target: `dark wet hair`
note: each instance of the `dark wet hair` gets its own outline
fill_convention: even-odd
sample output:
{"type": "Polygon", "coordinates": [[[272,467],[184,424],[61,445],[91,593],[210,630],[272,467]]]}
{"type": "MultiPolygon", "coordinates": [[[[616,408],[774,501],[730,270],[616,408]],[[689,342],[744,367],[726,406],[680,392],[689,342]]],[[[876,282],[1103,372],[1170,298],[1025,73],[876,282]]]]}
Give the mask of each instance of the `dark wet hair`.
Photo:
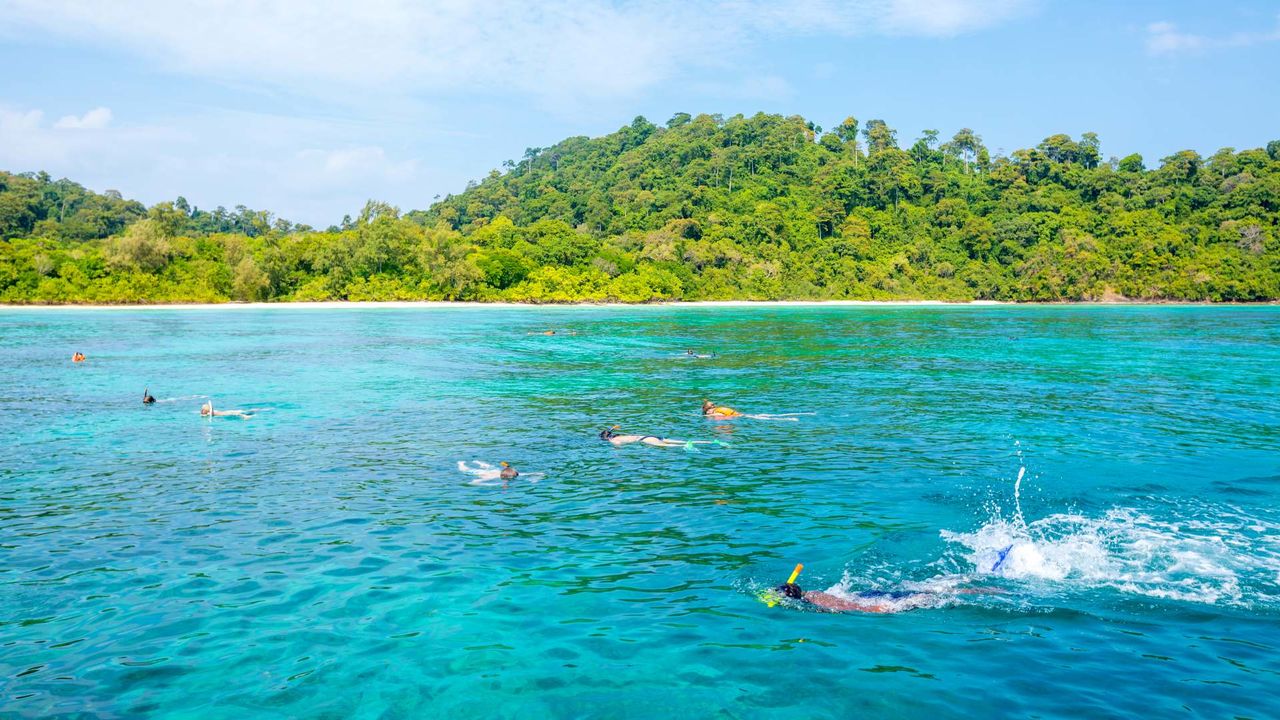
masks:
{"type": "Polygon", "coordinates": [[[608,440],[617,435],[614,433],[612,428],[606,428],[599,433],[599,438],[603,440],[608,440]]]}
{"type": "Polygon", "coordinates": [[[799,585],[795,583],[786,583],[776,587],[775,591],[779,592],[788,598],[795,599],[803,599],[803,592],[799,585]]]}

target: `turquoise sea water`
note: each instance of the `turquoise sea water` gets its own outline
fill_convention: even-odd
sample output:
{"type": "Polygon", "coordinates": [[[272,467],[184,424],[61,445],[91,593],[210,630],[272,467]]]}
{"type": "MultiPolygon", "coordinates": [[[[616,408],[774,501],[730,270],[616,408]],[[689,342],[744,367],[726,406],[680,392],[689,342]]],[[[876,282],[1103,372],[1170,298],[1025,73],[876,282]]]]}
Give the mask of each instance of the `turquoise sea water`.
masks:
{"type": "Polygon", "coordinates": [[[1276,717],[1280,670],[1280,308],[1136,307],[639,308],[0,310],[0,715],[7,717],[513,717],[1276,717]],[[828,614],[758,602],[757,592],[784,579],[798,561],[805,589],[929,591],[927,607],[897,614],[828,614]],[[725,442],[694,448],[611,447],[595,436],[608,423],[632,432],[725,442]],[[458,462],[506,460],[540,480],[488,484],[458,470],[458,462]],[[704,421],[697,409],[704,396],[751,413],[817,412],[794,420],[704,421]],[[206,396],[219,408],[256,408],[250,420],[199,417],[206,396]],[[718,354],[708,360],[679,357],[688,348],[718,354]],[[161,401],[140,405],[144,385],[161,401]]]}

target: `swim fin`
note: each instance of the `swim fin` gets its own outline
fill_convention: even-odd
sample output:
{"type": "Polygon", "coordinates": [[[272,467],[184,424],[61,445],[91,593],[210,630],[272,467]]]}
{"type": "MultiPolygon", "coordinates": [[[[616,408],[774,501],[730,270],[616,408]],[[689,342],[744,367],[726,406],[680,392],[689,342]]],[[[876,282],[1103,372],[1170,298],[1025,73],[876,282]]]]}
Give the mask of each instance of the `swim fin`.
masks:
{"type": "Polygon", "coordinates": [[[998,552],[998,559],[991,569],[991,572],[997,572],[1004,563],[1013,546],[1012,544],[998,552]]]}

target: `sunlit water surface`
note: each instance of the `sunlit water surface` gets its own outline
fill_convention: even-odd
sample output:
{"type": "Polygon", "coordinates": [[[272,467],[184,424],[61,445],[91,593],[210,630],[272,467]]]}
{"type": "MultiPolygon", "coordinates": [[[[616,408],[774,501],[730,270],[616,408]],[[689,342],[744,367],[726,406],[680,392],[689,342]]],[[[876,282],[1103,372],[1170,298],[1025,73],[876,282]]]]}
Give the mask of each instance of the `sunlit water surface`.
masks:
{"type": "Polygon", "coordinates": [[[1159,307],[627,308],[0,310],[0,714],[6,717],[397,718],[424,717],[1046,717],[1117,716],[1275,717],[1280,679],[1280,309],[1159,307]],[[761,603],[756,596],[800,563],[805,589],[932,591],[933,606],[893,615],[835,615],[761,603]],[[595,437],[609,423],[637,433],[723,442],[686,448],[612,447],[595,437]],[[704,396],[751,413],[815,412],[794,420],[704,421],[697,409],[704,396]],[[477,485],[456,463],[505,461],[543,478],[477,485]],[[206,397],[218,407],[256,409],[250,420],[200,418],[206,397]],[[144,385],[160,402],[141,406],[144,385]],[[687,348],[716,357],[686,359],[687,348]]]}

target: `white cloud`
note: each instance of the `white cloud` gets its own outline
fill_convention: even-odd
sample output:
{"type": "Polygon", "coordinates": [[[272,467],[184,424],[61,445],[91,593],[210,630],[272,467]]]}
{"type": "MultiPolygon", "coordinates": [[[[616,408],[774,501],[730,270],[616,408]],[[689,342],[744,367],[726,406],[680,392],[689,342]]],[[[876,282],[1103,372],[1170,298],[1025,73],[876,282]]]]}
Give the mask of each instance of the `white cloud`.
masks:
{"type": "Polygon", "coordinates": [[[310,184],[334,186],[343,186],[372,180],[403,181],[411,179],[417,171],[416,160],[394,161],[389,158],[383,148],[376,146],[366,146],[336,149],[327,149],[308,148],[295,153],[289,174],[295,176],[300,181],[310,184]]]}
{"type": "Polygon", "coordinates": [[[891,34],[947,37],[978,30],[1004,21],[1027,8],[1028,3],[1017,0],[997,0],[989,2],[973,2],[969,0],[894,0],[889,2],[879,22],[881,30],[891,34]]]}
{"type": "Polygon", "coordinates": [[[92,109],[80,117],[72,115],[63,117],[51,126],[45,125],[43,110],[21,110],[0,106],[0,167],[17,170],[50,168],[75,159],[88,163],[97,158],[125,159],[131,149],[172,132],[152,127],[139,127],[124,129],[107,129],[112,112],[105,108],[92,109]],[[104,131],[97,133],[74,132],[81,129],[95,129],[104,131]]]}
{"type": "MultiPolygon", "coordinates": [[[[1040,0],[801,0],[785,5],[767,0],[440,0],[420,2],[413,0],[131,0],[120,4],[91,0],[0,0],[0,43],[9,38],[100,50],[102,55],[140,59],[156,71],[227,84],[252,106],[288,107],[297,117],[204,108],[139,121],[127,100],[93,94],[90,99],[112,105],[52,120],[38,109],[0,107],[0,169],[49,171],[99,189],[113,187],[150,204],[181,193],[203,207],[240,204],[269,209],[293,220],[324,226],[352,208],[354,198],[376,197],[407,207],[424,207],[435,192],[459,188],[475,164],[455,142],[433,149],[430,164],[413,159],[425,136],[456,132],[468,119],[445,114],[457,99],[501,113],[528,101],[581,122],[582,109],[635,104],[639,96],[666,82],[694,88],[707,73],[721,80],[706,89],[733,98],[779,99],[795,93],[778,69],[751,62],[762,47],[794,37],[854,38],[871,35],[946,37],[997,25],[1040,0]]],[[[238,94],[204,94],[210,103],[238,94]]],[[[510,127],[513,123],[483,122],[489,129],[510,127]]]]}
{"type": "Polygon", "coordinates": [[[43,112],[38,110],[20,111],[5,108],[0,105],[0,129],[5,137],[12,137],[18,133],[27,132],[39,127],[43,117],[43,112]]]}
{"type": "Polygon", "coordinates": [[[993,25],[1028,7],[1033,0],[864,0],[857,2],[802,0],[786,5],[760,0],[720,0],[699,2],[603,0],[488,1],[444,0],[424,3],[401,0],[262,2],[254,0],[139,0],[109,4],[94,0],[0,0],[0,32],[15,35],[34,31],[142,56],[171,71],[324,95],[448,91],[515,91],[550,99],[628,96],[669,78],[688,65],[723,65],[730,55],[780,35],[851,35],[870,34],[949,36],[993,25]]]}
{"type": "Polygon", "coordinates": [[[55,123],[54,127],[58,129],[101,129],[106,127],[112,119],[112,113],[110,109],[105,107],[98,107],[87,112],[81,117],[70,115],[63,117],[55,123]]]}
{"type": "Polygon", "coordinates": [[[1165,21],[1151,23],[1147,26],[1146,49],[1150,55],[1167,55],[1221,48],[1238,47],[1245,47],[1269,42],[1280,41],[1280,19],[1276,28],[1269,32],[1238,32],[1227,36],[1215,37],[1180,31],[1175,24],[1165,21]]]}
{"type": "Polygon", "coordinates": [[[832,34],[847,36],[872,34],[900,36],[948,37],[996,25],[1026,11],[1035,4],[1032,0],[865,0],[851,2],[834,0],[800,0],[789,3],[770,2],[766,0],[739,0],[726,3],[721,7],[729,9],[728,18],[763,34],[784,33],[809,35],[832,34]]]}
{"type": "Polygon", "coordinates": [[[1185,51],[1202,49],[1206,43],[1206,39],[1202,36],[1179,32],[1173,23],[1161,21],[1149,24],[1147,30],[1146,48],[1149,53],[1154,55],[1175,53],[1185,51]]]}
{"type": "Polygon", "coordinates": [[[174,118],[150,125],[108,125],[97,110],[49,123],[40,109],[19,109],[0,105],[0,168],[12,171],[46,171],[56,177],[67,177],[95,189],[117,188],[126,196],[151,204],[182,194],[201,207],[245,205],[270,210],[292,220],[324,227],[345,212],[355,212],[366,197],[382,198],[409,207],[423,207],[430,196],[423,167],[414,158],[400,159],[380,145],[354,143],[364,132],[363,124],[215,110],[196,116],[174,118]],[[95,127],[95,132],[82,132],[83,127],[95,127]]]}
{"type": "Polygon", "coordinates": [[[771,74],[753,74],[733,81],[725,82],[710,81],[697,83],[691,86],[701,94],[718,97],[764,101],[776,101],[788,99],[794,95],[794,90],[784,78],[771,74]]]}

